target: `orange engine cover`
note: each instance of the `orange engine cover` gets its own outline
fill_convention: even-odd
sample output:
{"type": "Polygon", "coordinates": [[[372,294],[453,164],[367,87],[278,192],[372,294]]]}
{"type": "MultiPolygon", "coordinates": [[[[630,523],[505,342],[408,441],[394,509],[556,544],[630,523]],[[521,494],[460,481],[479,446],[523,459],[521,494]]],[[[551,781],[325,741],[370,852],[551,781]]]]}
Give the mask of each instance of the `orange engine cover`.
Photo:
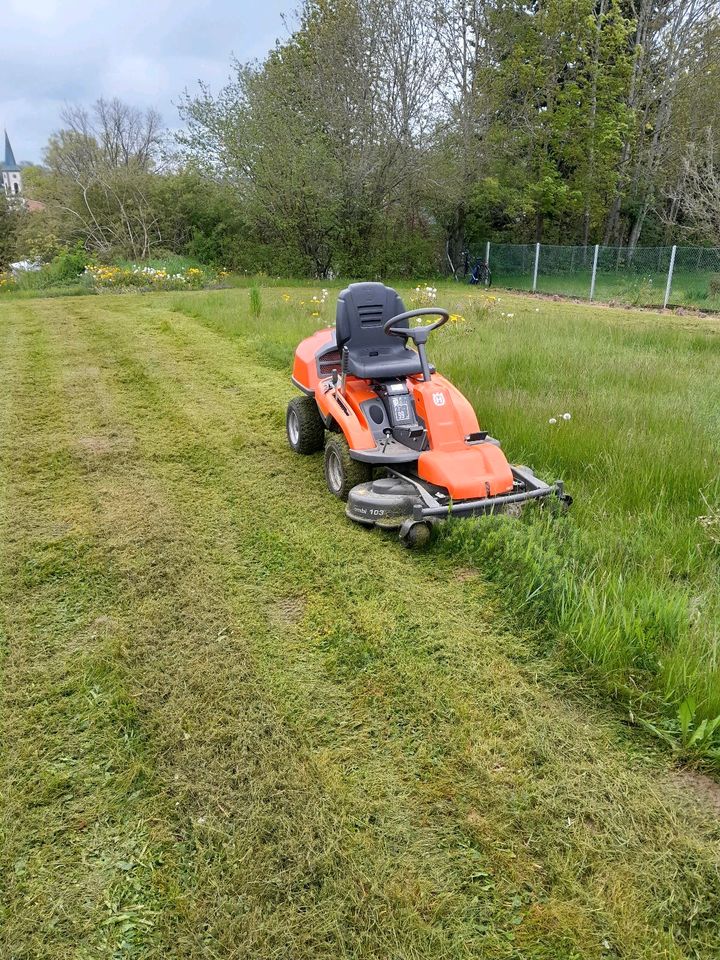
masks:
{"type": "Polygon", "coordinates": [[[411,379],[417,412],[424,421],[429,434],[430,450],[421,453],[418,462],[418,475],[430,483],[445,488],[454,500],[478,499],[510,492],[513,488],[513,475],[509,464],[500,448],[490,443],[468,445],[465,441],[466,436],[479,430],[477,418],[469,402],[450,382],[435,373],[430,381],[411,379]]]}
{"type": "Polygon", "coordinates": [[[418,463],[418,474],[422,479],[446,489],[454,500],[477,499],[510,492],[513,487],[513,477],[509,464],[499,447],[490,443],[484,443],[472,446],[464,445],[463,449],[451,450],[431,450],[421,453],[418,463]]]}

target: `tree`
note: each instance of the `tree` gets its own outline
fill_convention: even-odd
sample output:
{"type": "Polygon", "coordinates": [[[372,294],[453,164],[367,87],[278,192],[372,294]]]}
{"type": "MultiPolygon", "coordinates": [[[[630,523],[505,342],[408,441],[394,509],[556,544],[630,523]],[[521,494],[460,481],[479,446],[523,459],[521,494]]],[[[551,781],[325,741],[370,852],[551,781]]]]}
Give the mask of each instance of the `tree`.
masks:
{"type": "Polygon", "coordinates": [[[671,201],[670,212],[675,227],[680,217],[682,228],[701,242],[720,246],[720,166],[718,162],[718,146],[716,133],[710,127],[706,132],[706,136],[696,144],[690,145],[683,163],[683,173],[682,177],[669,197],[671,201]]]}
{"type": "Polygon", "coordinates": [[[543,240],[549,219],[553,224],[554,239],[582,230],[584,243],[601,217],[617,177],[617,164],[622,147],[622,133],[629,119],[622,97],[631,67],[626,49],[628,26],[616,0],[549,0],[541,4],[523,2],[504,3],[490,18],[492,47],[495,61],[489,81],[493,104],[493,119],[487,134],[494,152],[491,169],[497,179],[510,185],[515,196],[513,204],[525,221],[534,221],[534,240],[543,240]]]}
{"type": "Polygon", "coordinates": [[[181,111],[188,128],[178,139],[185,157],[200,165],[209,154],[216,177],[233,184],[240,194],[259,237],[276,248],[285,267],[325,276],[330,269],[360,273],[374,270],[379,247],[388,244],[388,226],[396,239],[410,228],[417,232],[417,206],[411,204],[417,178],[420,143],[433,121],[431,60],[426,51],[427,28],[421,5],[402,0],[307,0],[301,11],[299,27],[288,41],[272,51],[262,66],[235,64],[234,80],[215,97],[203,85],[196,96],[185,95],[181,111]]]}
{"type": "Polygon", "coordinates": [[[45,163],[50,175],[46,183],[48,192],[45,198],[65,214],[87,247],[105,256],[118,253],[138,258],[148,257],[152,247],[163,241],[158,228],[158,215],[151,202],[153,178],[158,172],[163,138],[159,115],[153,110],[142,112],[117,100],[106,101],[99,99],[90,111],[82,107],[68,107],[61,113],[65,127],[51,137],[45,152],[45,163]]]}
{"type": "Polygon", "coordinates": [[[16,251],[17,223],[18,214],[16,209],[9,204],[4,194],[0,192],[0,271],[7,269],[9,263],[13,261],[16,251]]]}
{"type": "Polygon", "coordinates": [[[489,18],[496,5],[485,0],[445,0],[436,5],[433,19],[441,80],[439,85],[440,107],[435,134],[436,146],[426,170],[427,202],[439,218],[445,230],[445,253],[451,269],[455,269],[466,243],[467,220],[473,206],[472,199],[478,180],[487,169],[487,146],[485,141],[492,116],[489,86],[492,59],[488,44],[489,18]]]}
{"type": "Polygon", "coordinates": [[[632,249],[638,243],[648,215],[662,194],[662,182],[668,154],[673,152],[672,133],[678,91],[687,72],[692,72],[698,37],[718,23],[718,0],[629,0],[627,5],[633,18],[633,65],[625,103],[635,119],[625,135],[615,195],[606,220],[604,243],[624,240],[623,210],[626,215],[628,244],[632,249]]]}

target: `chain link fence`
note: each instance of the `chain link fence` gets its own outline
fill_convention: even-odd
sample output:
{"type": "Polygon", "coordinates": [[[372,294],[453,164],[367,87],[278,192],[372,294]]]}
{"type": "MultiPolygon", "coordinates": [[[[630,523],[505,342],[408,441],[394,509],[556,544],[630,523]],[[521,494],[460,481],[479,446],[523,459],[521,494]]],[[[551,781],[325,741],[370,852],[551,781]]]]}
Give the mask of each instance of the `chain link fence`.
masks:
{"type": "Polygon", "coordinates": [[[493,284],[507,288],[641,306],[677,307],[681,306],[720,311],[720,248],[675,246],[645,247],[567,246],[539,244],[506,244],[484,243],[471,260],[488,263],[493,284]]]}

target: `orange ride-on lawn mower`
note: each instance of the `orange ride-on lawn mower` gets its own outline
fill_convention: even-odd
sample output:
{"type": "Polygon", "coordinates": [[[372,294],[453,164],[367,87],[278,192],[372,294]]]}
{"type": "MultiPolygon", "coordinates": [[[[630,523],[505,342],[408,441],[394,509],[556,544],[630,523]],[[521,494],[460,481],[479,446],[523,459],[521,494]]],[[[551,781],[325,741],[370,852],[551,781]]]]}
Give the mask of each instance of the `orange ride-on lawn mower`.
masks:
{"type": "Polygon", "coordinates": [[[347,502],[346,515],[360,524],[396,529],[407,546],[420,546],[429,539],[431,524],[442,518],[518,511],[525,501],[551,498],[563,509],[572,502],[560,482],[545,484],[526,467],[510,466],[497,441],[481,429],[469,401],[427,361],[426,344],[430,334],[450,319],[447,310],[433,307],[406,311],[398,292],[380,283],[353,283],[339,295],[335,328],[323,329],[301,342],[296,349],[292,381],[304,394],[290,401],[287,411],[287,436],[295,452],[308,455],[324,449],[325,478],[331,492],[347,502]],[[411,318],[437,316],[430,325],[410,327],[411,318]]]}

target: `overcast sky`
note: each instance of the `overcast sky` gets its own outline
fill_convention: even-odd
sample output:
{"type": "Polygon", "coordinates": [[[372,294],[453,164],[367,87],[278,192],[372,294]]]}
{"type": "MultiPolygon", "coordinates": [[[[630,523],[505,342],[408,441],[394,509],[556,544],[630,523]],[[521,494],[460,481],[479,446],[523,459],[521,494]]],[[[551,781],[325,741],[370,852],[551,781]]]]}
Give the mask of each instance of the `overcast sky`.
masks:
{"type": "Polygon", "coordinates": [[[262,57],[272,47],[277,36],[287,36],[280,16],[295,9],[295,0],[171,0],[62,0],[2,0],[2,26],[0,30],[0,128],[7,127],[17,160],[39,162],[48,136],[59,127],[59,115],[64,103],[91,103],[99,97],[116,97],[135,105],[157,107],[169,128],[179,125],[175,104],[184,88],[195,89],[198,79],[207,80],[216,91],[228,77],[232,54],[242,61],[262,57]]]}

